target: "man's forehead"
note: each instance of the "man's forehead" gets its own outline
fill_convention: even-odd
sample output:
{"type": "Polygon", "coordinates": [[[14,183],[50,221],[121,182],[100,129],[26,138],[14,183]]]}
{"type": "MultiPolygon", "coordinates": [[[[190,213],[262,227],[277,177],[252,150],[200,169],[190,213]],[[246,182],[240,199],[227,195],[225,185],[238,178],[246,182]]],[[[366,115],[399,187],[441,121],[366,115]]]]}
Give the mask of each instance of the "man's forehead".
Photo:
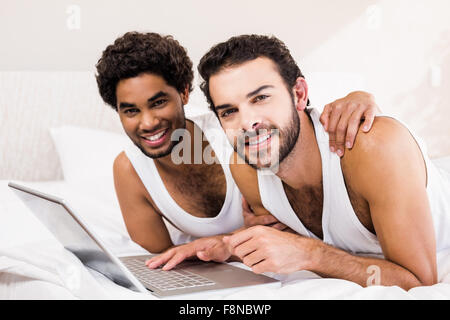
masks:
{"type": "Polygon", "coordinates": [[[218,75],[226,73],[230,73],[234,72],[239,75],[245,77],[250,77],[254,75],[258,77],[262,75],[266,75],[270,76],[274,74],[274,73],[279,74],[278,69],[276,63],[272,60],[266,57],[258,57],[258,58],[237,64],[233,64],[225,67],[220,71],[216,74],[218,75]]]}
{"type": "Polygon", "coordinates": [[[138,75],[133,77],[122,79],[118,82],[118,87],[135,88],[153,86],[166,86],[167,84],[163,77],[161,76],[149,73],[142,73],[138,75]]]}
{"type": "Polygon", "coordinates": [[[157,75],[145,73],[146,74],[141,74],[135,77],[120,80],[117,85],[116,92],[117,98],[128,99],[138,96],[148,96],[147,98],[151,97],[155,94],[161,91],[168,93],[172,91],[177,90],[167,84],[163,77],[157,75]]]}
{"type": "Polygon", "coordinates": [[[242,63],[243,64],[229,66],[224,68],[215,75],[211,76],[209,85],[210,87],[210,93],[213,100],[225,98],[228,96],[237,94],[247,96],[248,93],[262,86],[269,86],[276,87],[283,84],[282,79],[279,73],[276,65],[270,58],[260,57],[259,58],[242,63]]]}

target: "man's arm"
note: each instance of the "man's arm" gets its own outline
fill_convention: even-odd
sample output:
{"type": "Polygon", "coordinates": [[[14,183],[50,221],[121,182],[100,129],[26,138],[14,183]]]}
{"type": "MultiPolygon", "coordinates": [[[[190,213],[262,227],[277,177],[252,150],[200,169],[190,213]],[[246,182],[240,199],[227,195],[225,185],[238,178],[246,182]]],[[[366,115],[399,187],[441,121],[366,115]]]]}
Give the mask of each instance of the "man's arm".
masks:
{"type": "Polygon", "coordinates": [[[427,285],[435,283],[437,278],[436,257],[436,247],[433,223],[426,189],[427,183],[426,167],[423,156],[416,142],[407,129],[393,119],[383,117],[376,120],[372,132],[368,134],[362,134],[355,146],[342,161],[343,172],[349,187],[361,194],[369,204],[371,219],[386,260],[396,265],[384,269],[385,280],[389,280],[390,271],[394,271],[393,276],[394,282],[404,278],[409,280],[398,284],[407,287],[419,285],[427,285]]]}
{"type": "Polygon", "coordinates": [[[229,165],[231,174],[243,197],[243,209],[244,221],[246,226],[261,225],[271,225],[279,221],[263,206],[259,191],[257,171],[243,161],[235,151],[230,158],[230,165],[229,165]]]}
{"type": "Polygon", "coordinates": [[[375,284],[389,286],[396,285],[406,289],[425,284],[403,267],[392,262],[382,259],[357,256],[326,244],[320,240],[309,238],[263,226],[256,226],[240,232],[230,237],[224,237],[223,241],[230,247],[232,252],[256,273],[272,272],[282,274],[287,274],[302,270],[309,270],[323,277],[335,278],[347,280],[366,286],[375,284]]]}
{"type": "Polygon", "coordinates": [[[360,134],[352,151],[348,152],[342,160],[342,166],[347,186],[361,194],[369,204],[371,219],[385,257],[381,259],[356,256],[328,245],[319,240],[307,238],[264,227],[256,227],[245,230],[230,237],[224,238],[225,243],[231,246],[232,252],[238,256],[256,272],[268,272],[287,273],[304,269],[315,272],[322,276],[351,280],[364,286],[370,284],[373,279],[379,276],[377,284],[386,285],[397,285],[407,290],[415,286],[435,284],[437,280],[437,275],[434,230],[426,190],[426,173],[423,158],[417,145],[407,130],[392,119],[382,118],[376,120],[372,131],[367,135],[360,134]]]}
{"type": "Polygon", "coordinates": [[[140,179],[126,155],[123,151],[117,157],[114,162],[113,169],[115,189],[125,224],[132,240],[150,252],[155,253],[162,252],[173,245],[170,236],[161,216],[157,212],[147,198],[145,193],[147,192],[140,179]]]}
{"type": "Polygon", "coordinates": [[[366,135],[360,135],[353,150],[349,151],[341,161],[347,186],[362,195],[369,204],[371,219],[386,260],[380,259],[357,257],[323,244],[317,245],[317,253],[313,269],[322,275],[351,280],[364,285],[375,276],[379,276],[379,285],[397,285],[405,289],[423,285],[433,285],[437,280],[436,259],[434,229],[426,189],[426,170],[423,157],[415,141],[407,130],[396,121],[389,118],[378,118],[371,133],[366,135]],[[333,267],[337,263],[339,268],[333,267]]]}

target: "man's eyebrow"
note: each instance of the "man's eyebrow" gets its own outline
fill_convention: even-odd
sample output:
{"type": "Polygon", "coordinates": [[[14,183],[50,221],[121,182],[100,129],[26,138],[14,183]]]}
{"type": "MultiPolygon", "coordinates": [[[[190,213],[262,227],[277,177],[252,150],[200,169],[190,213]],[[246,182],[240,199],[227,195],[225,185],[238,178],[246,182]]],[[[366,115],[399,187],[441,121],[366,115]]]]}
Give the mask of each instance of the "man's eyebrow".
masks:
{"type": "MultiPolygon", "coordinates": [[[[269,85],[264,85],[247,94],[246,97],[249,98],[257,94],[261,91],[268,88],[272,88],[275,86],[269,85]]],[[[231,104],[221,104],[223,105],[215,106],[215,110],[225,109],[231,107],[231,104]]]]}
{"type": "Polygon", "coordinates": [[[119,108],[118,108],[119,110],[123,109],[128,108],[136,107],[136,105],[132,103],[122,102],[119,104],[119,108]]]}
{"type": "Polygon", "coordinates": [[[264,85],[251,92],[246,95],[247,98],[249,98],[257,94],[261,91],[268,88],[273,88],[273,86],[271,85],[264,85]]]}
{"type": "Polygon", "coordinates": [[[165,97],[168,96],[168,93],[161,91],[160,91],[147,100],[148,102],[152,102],[157,99],[161,97],[165,97]]]}
{"type": "MultiPolygon", "coordinates": [[[[147,102],[152,102],[161,97],[169,96],[168,95],[168,93],[161,91],[160,91],[148,99],[147,102]]],[[[119,110],[126,108],[129,108],[136,107],[136,105],[132,103],[122,102],[119,105],[119,110]]]]}
{"type": "Polygon", "coordinates": [[[222,104],[224,105],[215,106],[215,110],[225,109],[231,107],[231,104],[222,104]]]}

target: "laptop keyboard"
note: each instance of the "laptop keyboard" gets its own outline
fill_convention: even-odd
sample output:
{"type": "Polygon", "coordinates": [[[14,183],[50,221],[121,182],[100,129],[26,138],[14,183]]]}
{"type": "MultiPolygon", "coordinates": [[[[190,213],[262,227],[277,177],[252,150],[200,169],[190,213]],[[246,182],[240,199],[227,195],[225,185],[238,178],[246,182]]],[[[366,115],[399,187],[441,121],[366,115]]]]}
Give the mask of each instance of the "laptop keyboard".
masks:
{"type": "Polygon", "coordinates": [[[176,270],[164,271],[161,269],[149,269],[145,264],[145,260],[135,259],[128,259],[125,263],[128,268],[139,280],[145,284],[163,291],[208,286],[216,284],[213,281],[194,273],[184,270],[176,270]]]}

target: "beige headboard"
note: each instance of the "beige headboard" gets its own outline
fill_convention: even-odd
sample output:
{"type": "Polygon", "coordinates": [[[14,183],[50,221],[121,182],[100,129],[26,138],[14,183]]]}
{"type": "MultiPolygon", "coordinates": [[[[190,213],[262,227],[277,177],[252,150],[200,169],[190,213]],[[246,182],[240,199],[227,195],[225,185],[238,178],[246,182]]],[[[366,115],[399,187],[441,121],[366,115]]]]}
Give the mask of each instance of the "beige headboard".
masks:
{"type": "Polygon", "coordinates": [[[68,124],[85,127],[103,129],[118,132],[123,132],[115,111],[105,105],[98,94],[95,79],[93,72],[0,72],[0,179],[12,179],[33,181],[62,179],[62,173],[57,154],[49,133],[49,128],[68,124]]]}

